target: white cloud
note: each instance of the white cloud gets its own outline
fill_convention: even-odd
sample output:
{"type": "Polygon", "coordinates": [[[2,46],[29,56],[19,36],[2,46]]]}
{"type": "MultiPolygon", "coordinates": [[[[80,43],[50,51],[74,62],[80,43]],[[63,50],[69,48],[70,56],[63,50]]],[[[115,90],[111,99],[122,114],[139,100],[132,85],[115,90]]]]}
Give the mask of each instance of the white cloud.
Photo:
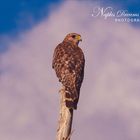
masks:
{"type": "Polygon", "coordinates": [[[58,9],[51,14],[50,17],[29,31],[23,34],[15,41],[9,41],[9,50],[5,53],[1,55],[0,68],[1,73],[0,78],[0,110],[1,114],[0,121],[0,139],[5,140],[39,140],[51,140],[55,138],[56,129],[57,125],[59,97],[58,91],[60,86],[54,72],[51,68],[51,64],[53,51],[56,45],[61,42],[66,34],[70,32],[77,32],[82,35],[83,41],[80,45],[85,53],[86,59],[85,78],[82,87],[80,100],[77,111],[75,111],[73,126],[75,130],[73,134],[73,138],[78,140],[83,139],[112,140],[122,140],[126,139],[133,140],[138,140],[140,136],[140,125],[139,121],[140,115],[140,89],[139,85],[140,81],[140,65],[139,61],[140,57],[140,50],[139,46],[140,42],[139,38],[140,34],[139,30],[126,23],[116,23],[110,20],[94,19],[90,14],[91,6],[87,4],[74,1],[72,2],[66,2],[58,9]]]}

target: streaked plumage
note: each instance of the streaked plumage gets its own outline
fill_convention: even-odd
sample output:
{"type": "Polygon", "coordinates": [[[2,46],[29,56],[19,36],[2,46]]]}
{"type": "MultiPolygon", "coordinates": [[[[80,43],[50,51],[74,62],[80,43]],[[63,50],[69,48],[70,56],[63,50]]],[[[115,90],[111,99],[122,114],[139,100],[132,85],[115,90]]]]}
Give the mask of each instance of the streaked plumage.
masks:
{"type": "Polygon", "coordinates": [[[58,45],[55,49],[53,57],[53,61],[52,66],[54,69],[59,80],[65,88],[66,106],[69,108],[77,109],[77,104],[79,99],[80,89],[83,80],[84,74],[84,68],[85,60],[84,55],[82,51],[78,46],[79,41],[81,41],[81,36],[75,33],[69,33],[65,38],[63,42],[58,45]]]}

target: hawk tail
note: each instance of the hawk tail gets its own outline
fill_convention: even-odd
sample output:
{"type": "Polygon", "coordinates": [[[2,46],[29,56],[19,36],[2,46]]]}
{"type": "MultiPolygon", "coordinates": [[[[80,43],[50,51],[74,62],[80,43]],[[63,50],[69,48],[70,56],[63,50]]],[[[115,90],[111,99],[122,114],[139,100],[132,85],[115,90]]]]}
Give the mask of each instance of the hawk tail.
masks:
{"type": "Polygon", "coordinates": [[[77,109],[78,97],[79,99],[77,92],[78,91],[72,92],[66,90],[65,93],[65,101],[66,107],[74,109],[77,109]]]}

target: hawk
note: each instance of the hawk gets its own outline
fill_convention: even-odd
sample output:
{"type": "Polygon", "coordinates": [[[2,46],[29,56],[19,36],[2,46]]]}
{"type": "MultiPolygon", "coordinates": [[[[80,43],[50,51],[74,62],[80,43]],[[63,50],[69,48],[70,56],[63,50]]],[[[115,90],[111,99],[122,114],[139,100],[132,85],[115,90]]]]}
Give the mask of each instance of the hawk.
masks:
{"type": "Polygon", "coordinates": [[[69,33],[64,39],[62,43],[61,43],[55,48],[53,56],[52,68],[54,69],[59,80],[62,84],[64,88],[65,92],[65,101],[66,107],[74,109],[77,109],[77,105],[79,98],[81,85],[83,80],[84,74],[84,70],[85,60],[84,55],[82,50],[78,45],[80,41],[82,41],[81,37],[82,36],[76,33],[69,33]]]}

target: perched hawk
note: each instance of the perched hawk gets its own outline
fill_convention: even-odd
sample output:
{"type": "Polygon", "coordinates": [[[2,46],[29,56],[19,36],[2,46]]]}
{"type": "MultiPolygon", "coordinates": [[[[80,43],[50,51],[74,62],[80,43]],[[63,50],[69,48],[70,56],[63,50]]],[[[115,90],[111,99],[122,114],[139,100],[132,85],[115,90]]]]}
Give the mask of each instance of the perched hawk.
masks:
{"type": "Polygon", "coordinates": [[[78,46],[79,41],[82,41],[81,37],[79,34],[75,33],[70,33],[64,38],[63,42],[58,45],[55,49],[53,57],[53,61],[52,66],[55,71],[57,76],[59,80],[62,84],[65,89],[65,101],[66,105],[68,108],[77,109],[77,104],[79,99],[80,89],[83,80],[84,74],[84,68],[85,60],[84,55],[82,51],[78,46]]]}

